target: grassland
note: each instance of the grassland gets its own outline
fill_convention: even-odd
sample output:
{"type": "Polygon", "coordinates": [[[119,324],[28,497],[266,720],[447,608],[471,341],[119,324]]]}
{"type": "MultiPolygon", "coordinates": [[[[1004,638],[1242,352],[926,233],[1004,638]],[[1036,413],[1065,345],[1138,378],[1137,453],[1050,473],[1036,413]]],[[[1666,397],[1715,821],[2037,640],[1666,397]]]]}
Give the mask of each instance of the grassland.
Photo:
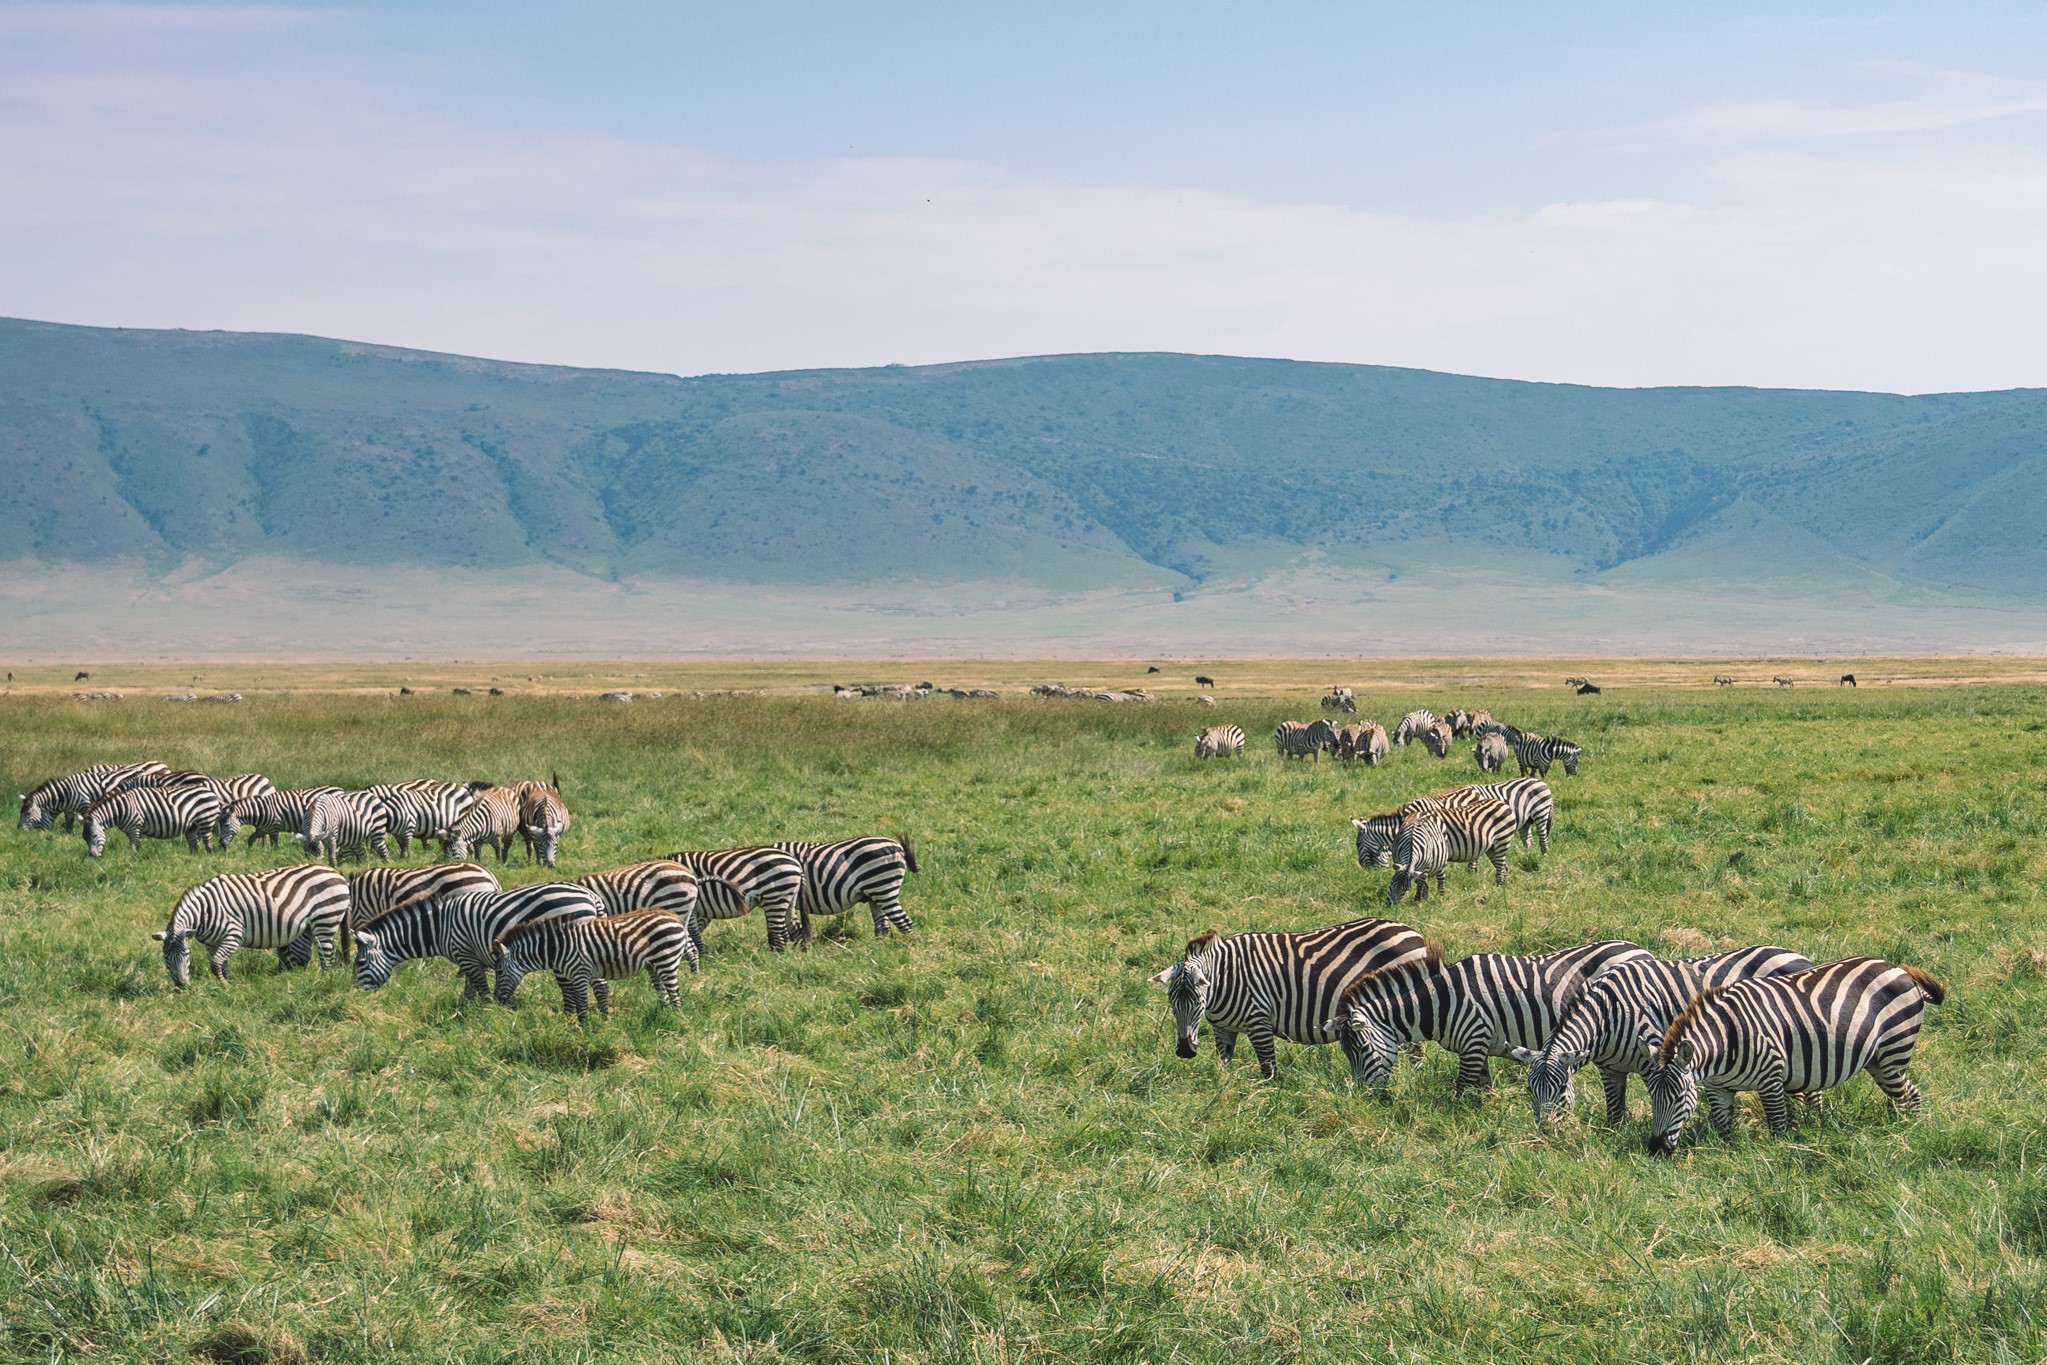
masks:
{"type": "MultiPolygon", "coordinates": [[[[570,875],[681,846],[904,829],[925,868],[906,888],[916,936],[875,942],[860,911],[807,954],[769,955],[757,920],[717,926],[677,1013],[631,981],[612,1020],[579,1031],[536,977],[511,1009],[461,1003],[447,964],[407,965],[381,993],[244,955],[230,984],[172,994],[151,940],[178,889],[208,872],[280,862],[268,849],[198,857],[165,843],[88,860],[76,835],[0,832],[0,1354],[10,1359],[428,1361],[2038,1360],[2047,1356],[2047,852],[2047,689],[2037,685],[1714,691],[1636,685],[1580,701],[1484,662],[1398,675],[1360,697],[1369,716],[1464,701],[1588,746],[1580,777],[1558,780],[1558,838],[1547,860],[1518,855],[1505,888],[1462,871],[1412,919],[1453,952],[1535,950],[1609,934],[1675,953],[1767,939],[1821,958],[1870,951],[1925,966],[1950,986],[1914,1062],[1928,1106],[1902,1121],[1859,1079],[1782,1141],[1762,1137],[1753,1107],[1731,1143],[1704,1133],[1671,1162],[1641,1154],[1642,1118],[1609,1130],[1582,1085],[1583,1119],[1538,1136],[1509,1063],[1493,1097],[1451,1102],[1449,1060],[1436,1052],[1381,1097],[1354,1092],[1336,1049],[1283,1046],[1275,1084],[1248,1062],[1176,1061],[1155,972],[1193,930],[1307,927],[1379,908],[1386,876],[1353,865],[1345,818],[1465,779],[1472,766],[1402,751],[1380,772],[1280,762],[1258,744],[1243,764],[1195,764],[1194,726],[1232,718],[1257,736],[1324,682],[1368,677],[1272,666],[1272,697],[1225,687],[1219,711],[1064,702],[849,704],[797,695],[609,706],[558,696],[251,695],[241,706],[81,705],[46,695],[0,699],[11,781],[115,756],[349,784],[420,773],[500,777],[560,770],[575,813],[562,868],[570,875]]],[[[722,677],[722,685],[808,686],[833,675],[815,678],[722,677]]],[[[1035,675],[1130,683],[1067,663],[1035,675]]]]}

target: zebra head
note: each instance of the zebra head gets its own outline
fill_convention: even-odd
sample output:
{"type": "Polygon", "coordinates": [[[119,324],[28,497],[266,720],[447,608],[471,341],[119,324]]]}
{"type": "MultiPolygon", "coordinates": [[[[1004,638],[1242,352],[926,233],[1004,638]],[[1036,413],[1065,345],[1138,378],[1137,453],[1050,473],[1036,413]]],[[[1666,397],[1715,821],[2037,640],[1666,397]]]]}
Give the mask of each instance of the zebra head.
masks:
{"type": "Polygon", "coordinates": [[[1397,816],[1378,816],[1367,819],[1353,818],[1352,823],[1356,832],[1357,861],[1362,868],[1391,865],[1394,846],[1397,839],[1399,822],[1397,816]]]}
{"type": "Polygon", "coordinates": [[[458,862],[466,860],[470,854],[470,848],[467,838],[459,830],[451,829],[442,832],[442,862],[458,862]]]}
{"type": "Polygon", "coordinates": [[[1548,1050],[1538,1053],[1526,1048],[1517,1047],[1509,1049],[1509,1056],[1530,1066],[1528,1088],[1532,1108],[1537,1122],[1560,1122],[1575,1109],[1574,1072],[1590,1059],[1583,1055],[1567,1055],[1548,1050]]]}
{"type": "Polygon", "coordinates": [[[93,857],[97,858],[103,855],[107,840],[106,828],[97,810],[88,810],[84,815],[83,834],[89,854],[93,857]]]}
{"type": "Polygon", "coordinates": [[[1214,984],[1212,965],[1208,960],[1208,950],[1219,938],[1219,931],[1209,930],[1189,942],[1182,960],[1151,978],[1152,982],[1166,986],[1175,1021],[1176,1035],[1176,1055],[1184,1059],[1196,1057],[1200,1023],[1209,1004],[1214,984]]]}
{"type": "Polygon", "coordinates": [[[47,793],[40,788],[30,793],[21,794],[19,798],[21,804],[18,825],[20,830],[48,830],[54,822],[55,811],[53,806],[44,804],[47,793]]]}
{"type": "Polygon", "coordinates": [[[1329,1023],[1325,1031],[1335,1033],[1351,1065],[1354,1083],[1361,1087],[1378,1089],[1388,1086],[1397,1055],[1398,1040],[1385,1021],[1364,1002],[1354,1000],[1343,1015],[1329,1023]]]}
{"type": "Polygon", "coordinates": [[[495,976],[494,997],[499,1005],[510,1005],[517,988],[530,968],[508,943],[501,941],[495,947],[493,962],[495,976]]]}
{"type": "Polygon", "coordinates": [[[1674,1152],[1684,1131],[1697,1107],[1698,1097],[1693,1046],[1689,1038],[1681,1038],[1666,1050],[1662,1038],[1645,1033],[1643,1040],[1651,1055],[1640,1072],[1652,1104],[1651,1126],[1646,1142],[1648,1152],[1653,1155],[1668,1155],[1674,1152]]]}
{"type": "Polygon", "coordinates": [[[395,964],[385,948],[380,934],[360,929],[354,936],[358,951],[353,967],[353,981],[358,988],[374,989],[382,986],[389,978],[395,964]]]}
{"type": "Polygon", "coordinates": [[[219,825],[220,844],[223,849],[230,846],[241,830],[242,822],[233,806],[227,806],[223,810],[219,825]]]}
{"type": "Polygon", "coordinates": [[[165,965],[174,989],[183,990],[190,986],[190,957],[189,942],[195,932],[191,929],[162,931],[154,933],[152,937],[160,942],[165,965]]]}
{"type": "Polygon", "coordinates": [[[1582,750],[1580,746],[1560,741],[1557,745],[1557,753],[1563,765],[1566,775],[1575,777],[1578,767],[1578,763],[1582,750]]]}

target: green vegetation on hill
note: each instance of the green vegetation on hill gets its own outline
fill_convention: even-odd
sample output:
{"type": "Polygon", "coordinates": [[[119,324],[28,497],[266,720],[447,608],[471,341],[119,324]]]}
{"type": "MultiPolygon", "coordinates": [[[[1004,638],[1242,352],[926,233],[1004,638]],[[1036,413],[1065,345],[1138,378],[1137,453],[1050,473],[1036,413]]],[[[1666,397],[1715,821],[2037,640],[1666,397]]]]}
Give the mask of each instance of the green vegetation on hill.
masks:
{"type": "MultiPolygon", "coordinates": [[[[602,577],[673,577],[791,585],[899,579],[946,583],[1016,579],[1055,589],[1160,585],[1192,590],[1221,577],[1256,576],[1307,554],[1399,571],[1449,560],[1476,567],[1537,564],[1565,584],[1685,548],[1739,544],[1758,511],[1806,533],[1777,543],[1780,570],[2039,603],[2047,594],[2047,509],[2028,496],[2047,457],[2047,395],[2037,391],[1926,396],[1736,389],[1596,390],[1373,367],[1163,354],[1074,355],[929,367],[689,378],[518,365],[294,336],[110,330],[0,321],[0,463],[15,494],[0,514],[0,560],[225,564],[258,555],[351,564],[507,569],[543,562],[602,577]]],[[[1731,581],[1759,575],[1731,550],[1704,571],[1731,581]]]]}

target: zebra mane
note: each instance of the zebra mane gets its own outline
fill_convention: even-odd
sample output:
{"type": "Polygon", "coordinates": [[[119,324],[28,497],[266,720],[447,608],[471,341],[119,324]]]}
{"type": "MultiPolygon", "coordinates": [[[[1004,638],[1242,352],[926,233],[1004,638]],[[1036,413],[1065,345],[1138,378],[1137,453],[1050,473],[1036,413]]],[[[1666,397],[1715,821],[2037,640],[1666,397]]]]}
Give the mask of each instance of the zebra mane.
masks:
{"type": "Polygon", "coordinates": [[[910,838],[907,834],[899,830],[895,835],[896,841],[901,847],[904,854],[907,871],[914,874],[920,871],[910,838]]]}
{"type": "Polygon", "coordinates": [[[1910,965],[1900,964],[1903,969],[1920,988],[1932,1004],[1939,1005],[1944,1002],[1946,993],[1944,986],[1929,974],[1921,969],[1910,965]]]}
{"type": "Polygon", "coordinates": [[[1222,938],[1221,930],[1215,928],[1211,928],[1201,932],[1188,942],[1183,958],[1192,958],[1201,954],[1222,938]]]}
{"type": "Polygon", "coordinates": [[[1442,969],[1442,954],[1440,946],[1435,940],[1425,940],[1423,960],[1419,963],[1404,960],[1383,966],[1365,974],[1354,981],[1337,1003],[1339,1015],[1348,1011],[1352,1005],[1380,981],[1416,972],[1433,975],[1442,969]]]}
{"type": "Polygon", "coordinates": [[[355,932],[374,932],[387,920],[393,919],[401,913],[412,910],[436,898],[440,894],[436,892],[427,892],[387,908],[368,920],[353,927],[355,932]]]}
{"type": "Polygon", "coordinates": [[[1668,1066],[1674,1049],[1694,1027],[1702,1016],[1706,1005],[1724,991],[1725,987],[1713,987],[1702,990],[1692,997],[1683,1010],[1667,1029],[1658,1053],[1658,1065],[1668,1066]]]}

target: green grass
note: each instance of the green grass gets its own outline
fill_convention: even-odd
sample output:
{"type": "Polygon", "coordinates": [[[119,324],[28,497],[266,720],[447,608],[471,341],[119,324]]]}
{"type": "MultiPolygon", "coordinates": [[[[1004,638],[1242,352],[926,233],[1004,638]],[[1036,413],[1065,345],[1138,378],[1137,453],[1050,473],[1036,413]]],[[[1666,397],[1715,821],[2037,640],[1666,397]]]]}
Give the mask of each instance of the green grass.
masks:
{"type": "Polygon", "coordinates": [[[1276,1084],[1249,1062],[1176,1061],[1162,993],[1146,981],[1195,929],[1305,928],[1380,909],[1386,877],[1354,866],[1346,819],[1472,777],[1471,761],[1400,750],[1382,771],[1278,762],[1262,736],[1301,704],[1236,700],[1218,710],[1047,702],[883,704],[780,698],[605,706],[562,699],[256,699],[236,708],[94,707],[13,698],[0,705],[12,788],[93,759],[132,755],[295,782],[561,773],[573,811],[565,875],[689,845],[907,830],[925,869],[905,889],[916,936],[874,942],[863,907],[807,954],[769,955],[758,919],[714,926],[680,1012],[659,1009],[643,978],[619,986],[612,1020],[576,1029],[544,974],[510,1008],[462,1003],[448,963],[407,964],[381,993],[355,992],[342,971],[278,974],[273,954],[242,954],[229,984],[172,994],[150,938],[181,887],[213,871],[274,864],[283,850],[195,856],[167,843],[88,860],[76,835],[0,833],[0,1354],[20,1360],[1201,1360],[2032,1361],[2047,1356],[2047,854],[2047,688],[1626,694],[1595,712],[1561,694],[1371,694],[1363,710],[1389,724],[1411,705],[1467,701],[1588,746],[1580,778],[1558,780],[1558,838],[1547,860],[1517,854],[1505,888],[1460,870],[1413,920],[1454,954],[1625,936],[1672,954],[1767,939],[1821,958],[1870,951],[1923,965],[1949,985],[1913,1064],[1928,1105],[1901,1121],[1862,1078],[1772,1141],[1750,1105],[1731,1143],[1703,1132],[1672,1162],[1642,1155],[1643,1096],[1627,1128],[1606,1128],[1588,1077],[1579,1121],[1539,1137],[1510,1063],[1493,1097],[1451,1102],[1452,1061],[1436,1051],[1380,1097],[1354,1092],[1337,1049],[1282,1046],[1276,1084]],[[1195,764],[1193,732],[1215,718],[1240,721],[1255,740],[1243,764],[1195,764]]]}

